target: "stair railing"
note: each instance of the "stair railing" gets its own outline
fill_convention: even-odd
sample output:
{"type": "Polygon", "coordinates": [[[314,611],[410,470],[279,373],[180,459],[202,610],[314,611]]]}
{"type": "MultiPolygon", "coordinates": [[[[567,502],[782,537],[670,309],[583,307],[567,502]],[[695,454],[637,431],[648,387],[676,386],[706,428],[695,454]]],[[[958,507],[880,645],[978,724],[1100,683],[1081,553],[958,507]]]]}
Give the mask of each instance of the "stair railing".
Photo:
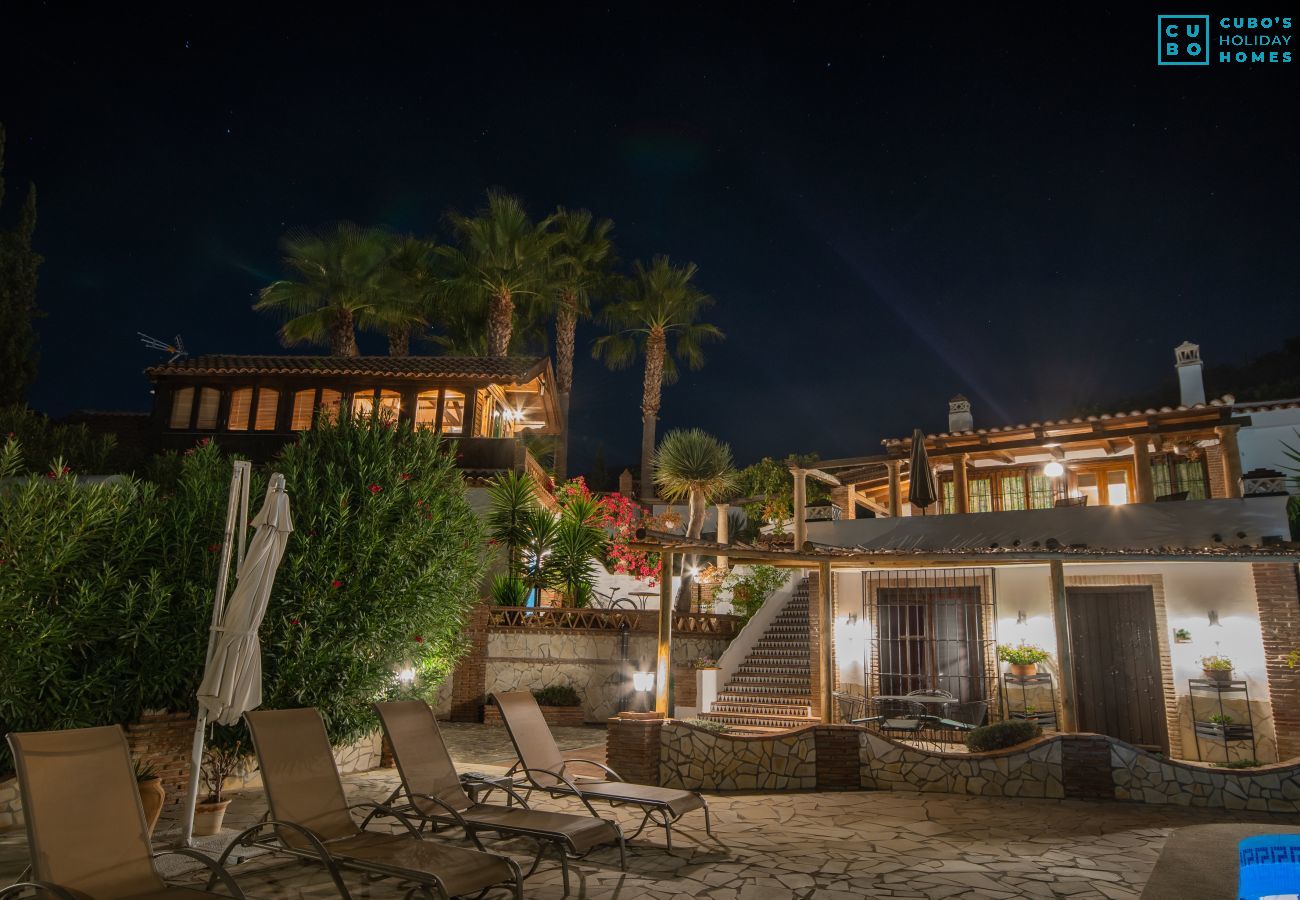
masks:
{"type": "Polygon", "coordinates": [[[718,686],[721,691],[735,675],[737,669],[744,663],[775,619],[784,609],[806,578],[801,572],[795,571],[790,579],[767,599],[732,640],[718,660],[718,686]]]}

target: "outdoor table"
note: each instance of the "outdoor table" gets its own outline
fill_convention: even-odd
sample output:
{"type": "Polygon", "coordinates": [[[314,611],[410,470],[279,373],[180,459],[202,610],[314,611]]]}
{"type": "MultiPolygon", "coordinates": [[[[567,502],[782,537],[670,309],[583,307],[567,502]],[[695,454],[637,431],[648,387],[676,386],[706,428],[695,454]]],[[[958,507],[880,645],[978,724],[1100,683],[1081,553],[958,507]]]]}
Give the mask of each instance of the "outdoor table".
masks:
{"type": "MultiPolygon", "coordinates": [[[[476,804],[480,802],[480,795],[485,796],[499,788],[507,788],[515,786],[513,779],[507,776],[496,776],[475,772],[466,772],[459,775],[461,782],[471,799],[476,804]]],[[[513,798],[507,790],[507,806],[513,806],[513,798]]]]}
{"type": "Polygon", "coordinates": [[[943,706],[960,702],[957,698],[942,696],[916,695],[876,695],[869,698],[874,701],[898,701],[943,706]]]}
{"type": "Polygon", "coordinates": [[[636,592],[630,592],[629,596],[638,598],[639,608],[644,611],[647,598],[660,596],[658,591],[638,591],[636,592]]]}

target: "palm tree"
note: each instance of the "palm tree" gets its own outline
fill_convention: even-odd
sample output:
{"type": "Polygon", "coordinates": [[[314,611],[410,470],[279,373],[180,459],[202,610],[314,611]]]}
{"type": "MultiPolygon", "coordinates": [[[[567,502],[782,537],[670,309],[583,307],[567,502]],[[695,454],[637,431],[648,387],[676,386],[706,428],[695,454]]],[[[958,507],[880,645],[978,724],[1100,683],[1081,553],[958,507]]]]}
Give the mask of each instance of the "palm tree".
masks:
{"type": "Polygon", "coordinates": [[[357,356],[356,328],[369,323],[376,304],[377,282],[383,270],[390,238],[382,230],[361,228],[349,223],[340,223],[331,231],[319,234],[301,230],[290,232],[281,240],[285,263],[296,277],[274,282],[261,291],[253,309],[277,312],[287,318],[279,332],[281,340],[286,346],[302,343],[327,344],[334,356],[357,356]]]}
{"type": "Polygon", "coordinates": [[[729,446],[700,428],[671,430],[663,439],[654,455],[654,480],[663,498],[674,502],[686,499],[688,504],[687,538],[698,539],[701,535],[708,503],[719,499],[732,491],[737,475],[729,446]]]}
{"type": "Polygon", "coordinates": [[[555,455],[555,477],[562,482],[567,476],[568,429],[577,321],[591,315],[591,293],[607,280],[609,265],[613,262],[614,250],[609,236],[614,225],[609,219],[596,221],[588,210],[569,211],[560,206],[553,218],[559,239],[552,262],[550,278],[552,290],[546,295],[555,317],[556,385],[562,428],[556,440],[555,455]]]}
{"type": "Polygon", "coordinates": [[[611,368],[623,368],[641,354],[645,361],[641,410],[643,423],[641,476],[642,494],[648,498],[653,497],[652,465],[654,453],[656,424],[661,404],[662,385],[675,383],[679,377],[678,358],[692,369],[698,369],[704,362],[702,343],[724,338],[723,332],[712,324],[697,321],[702,311],[714,301],[691,283],[698,269],[693,263],[674,267],[666,256],[656,256],[648,268],[637,261],[624,299],[606,308],[604,318],[612,332],[595,341],[593,356],[604,359],[611,368]]]}
{"type": "MultiPolygon", "coordinates": [[[[729,446],[701,429],[678,430],[667,433],[654,455],[654,479],[663,497],[670,501],[688,500],[687,539],[700,539],[706,514],[706,505],[732,492],[737,476],[729,446]]],[[[690,576],[684,579],[678,602],[684,612],[690,610],[690,576]]],[[[691,559],[692,570],[698,560],[691,559]]]]}
{"type": "Polygon", "coordinates": [[[406,235],[390,239],[384,265],[377,281],[376,306],[371,317],[375,325],[387,335],[390,356],[408,356],[410,351],[410,341],[413,333],[428,326],[432,320],[444,287],[438,268],[439,261],[433,240],[406,235]]]}
{"type": "Polygon", "coordinates": [[[559,236],[550,232],[550,219],[534,225],[517,197],[490,190],[487,195],[487,207],[474,216],[452,213],[448,218],[460,246],[442,251],[455,268],[454,282],[481,301],[487,301],[487,355],[495,358],[508,356],[514,324],[516,296],[537,294],[544,286],[549,256],[559,236]]]}

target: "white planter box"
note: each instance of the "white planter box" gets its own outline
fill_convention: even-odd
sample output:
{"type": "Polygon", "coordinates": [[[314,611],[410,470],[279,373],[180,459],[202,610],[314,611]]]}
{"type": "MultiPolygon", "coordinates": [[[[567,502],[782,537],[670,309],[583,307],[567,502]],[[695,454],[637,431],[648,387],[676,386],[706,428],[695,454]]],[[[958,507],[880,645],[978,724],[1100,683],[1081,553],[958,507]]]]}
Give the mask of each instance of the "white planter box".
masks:
{"type": "Polygon", "coordinates": [[[718,694],[718,677],[721,669],[716,668],[696,669],[696,691],[697,705],[700,713],[707,713],[711,711],[712,704],[716,701],[718,694]]]}

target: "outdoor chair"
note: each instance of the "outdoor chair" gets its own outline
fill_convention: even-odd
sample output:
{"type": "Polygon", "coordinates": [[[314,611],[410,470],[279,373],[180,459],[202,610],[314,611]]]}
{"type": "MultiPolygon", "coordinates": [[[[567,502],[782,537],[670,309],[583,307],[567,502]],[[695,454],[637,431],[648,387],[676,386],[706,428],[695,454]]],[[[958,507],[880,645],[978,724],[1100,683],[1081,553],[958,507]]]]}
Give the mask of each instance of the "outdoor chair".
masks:
{"type": "Polygon", "coordinates": [[[167,885],[154,866],[153,859],[175,853],[201,862],[237,900],[245,896],[224,867],[202,853],[188,849],[153,852],[127,743],[119,726],[67,730],[8,734],[22,798],[31,864],[16,883],[0,890],[0,898],[16,897],[28,890],[66,900],[86,900],[87,896],[105,900],[197,900],[228,897],[200,889],[167,885]]]}
{"type": "Polygon", "coordinates": [[[985,724],[988,716],[989,701],[984,700],[956,701],[952,704],[944,707],[942,715],[932,727],[938,734],[938,739],[945,743],[958,743],[964,740],[967,733],[985,724]]]}
{"type": "Polygon", "coordinates": [[[859,722],[883,735],[898,740],[924,744],[926,740],[925,732],[928,726],[927,715],[924,706],[917,702],[892,699],[874,699],[869,701],[867,717],[859,722]]]}
{"type": "Polygon", "coordinates": [[[837,707],[838,721],[842,723],[860,724],[866,718],[866,696],[840,691],[834,691],[833,696],[837,707]]]}
{"type": "Polygon", "coordinates": [[[415,883],[407,897],[421,889],[443,899],[481,893],[497,885],[511,890],[516,900],[522,899],[522,877],[518,864],[506,857],[424,840],[420,830],[403,814],[370,800],[348,804],[322,720],[315,708],[251,711],[244,716],[253,740],[271,817],[235,836],[220,859],[221,864],[239,846],[256,846],[323,864],[344,900],[352,898],[340,871],[344,869],[415,883]],[[395,819],[406,829],[406,834],[367,831],[353,820],[352,810],[364,808],[395,819]]]}
{"type": "Polygon", "coordinates": [[[439,823],[457,826],[478,845],[477,831],[495,832],[504,837],[524,836],[538,841],[539,851],[525,879],[534,873],[549,848],[554,847],[561,862],[565,892],[569,893],[569,858],[580,858],[596,848],[614,844],[619,848],[621,867],[626,870],[625,846],[620,826],[599,816],[589,802],[583,801],[591,815],[582,815],[529,809],[526,801],[510,787],[501,788],[522,805],[517,807],[479,803],[467,793],[445,744],[431,708],[422,700],[375,704],[402,781],[384,805],[391,805],[404,793],[407,802],[396,809],[436,828],[439,823]]]}
{"type": "Polygon", "coordinates": [[[671,852],[672,825],[689,811],[703,810],[706,833],[712,837],[708,805],[698,792],[627,783],[609,766],[590,760],[566,760],[562,755],[535,699],[529,691],[493,694],[519,759],[509,774],[519,773],[524,777],[528,792],[540,790],[554,797],[566,796],[575,797],[586,803],[591,800],[605,801],[614,806],[625,804],[639,808],[644,814],[639,826],[627,839],[635,839],[651,821],[665,829],[667,848],[671,852]],[[601,769],[609,778],[594,778],[565,772],[572,763],[584,763],[601,769]]]}

